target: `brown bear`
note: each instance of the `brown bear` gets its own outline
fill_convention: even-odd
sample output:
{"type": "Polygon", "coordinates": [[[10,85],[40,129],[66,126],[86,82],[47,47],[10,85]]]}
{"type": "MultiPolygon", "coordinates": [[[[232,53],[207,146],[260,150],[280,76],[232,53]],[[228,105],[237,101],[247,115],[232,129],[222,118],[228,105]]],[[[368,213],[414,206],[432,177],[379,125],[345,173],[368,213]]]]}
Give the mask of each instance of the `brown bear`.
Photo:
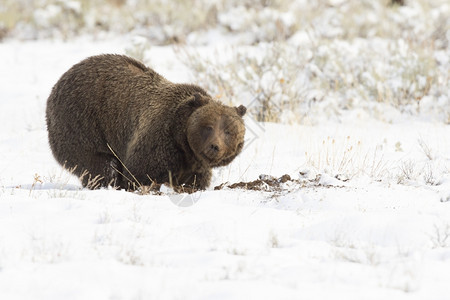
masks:
{"type": "Polygon", "coordinates": [[[69,69],[54,86],[47,101],[46,117],[50,147],[57,161],[80,178],[84,187],[93,188],[111,186],[132,190],[139,186],[170,182],[176,185],[185,185],[201,189],[207,188],[211,180],[211,168],[228,165],[243,150],[245,129],[243,117],[247,110],[244,106],[234,107],[223,105],[198,86],[189,84],[174,84],[143,64],[127,56],[111,54],[106,54],[87,58],[69,69]]]}

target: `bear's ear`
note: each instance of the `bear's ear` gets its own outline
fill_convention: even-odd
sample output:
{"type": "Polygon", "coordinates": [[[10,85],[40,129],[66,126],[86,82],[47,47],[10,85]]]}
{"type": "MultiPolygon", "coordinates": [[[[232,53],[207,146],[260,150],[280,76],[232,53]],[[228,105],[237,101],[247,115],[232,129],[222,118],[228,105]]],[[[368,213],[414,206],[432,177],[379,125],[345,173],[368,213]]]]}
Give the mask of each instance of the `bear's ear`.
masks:
{"type": "Polygon", "coordinates": [[[236,110],[239,116],[242,117],[244,116],[247,110],[245,106],[241,105],[239,107],[235,107],[236,110]]]}
{"type": "Polygon", "coordinates": [[[190,106],[194,108],[197,108],[204,105],[208,103],[208,98],[204,97],[198,93],[197,93],[192,96],[188,98],[187,103],[190,106]]]}

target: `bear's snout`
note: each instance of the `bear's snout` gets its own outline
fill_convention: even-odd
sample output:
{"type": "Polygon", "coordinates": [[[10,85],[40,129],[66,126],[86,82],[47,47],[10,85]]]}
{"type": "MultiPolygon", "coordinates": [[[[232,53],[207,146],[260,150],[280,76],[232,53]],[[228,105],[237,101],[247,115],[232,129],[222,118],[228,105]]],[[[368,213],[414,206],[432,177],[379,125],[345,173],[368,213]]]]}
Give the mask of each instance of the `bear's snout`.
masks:
{"type": "Polygon", "coordinates": [[[220,159],[223,155],[224,146],[221,142],[221,138],[216,135],[209,139],[209,140],[206,145],[205,154],[210,160],[214,161],[220,159]]]}
{"type": "Polygon", "coordinates": [[[211,144],[210,147],[211,151],[215,152],[219,152],[220,149],[218,145],[214,144],[211,144]]]}

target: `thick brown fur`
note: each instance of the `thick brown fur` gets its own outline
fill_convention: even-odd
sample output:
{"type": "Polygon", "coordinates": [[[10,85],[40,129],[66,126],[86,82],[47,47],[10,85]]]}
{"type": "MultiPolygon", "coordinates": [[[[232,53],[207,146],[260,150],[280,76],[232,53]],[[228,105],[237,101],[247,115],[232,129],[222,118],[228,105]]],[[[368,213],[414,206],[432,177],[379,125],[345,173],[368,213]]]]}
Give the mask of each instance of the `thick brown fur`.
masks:
{"type": "Polygon", "coordinates": [[[91,188],[104,187],[110,185],[122,188],[133,189],[140,185],[150,185],[153,181],[159,183],[169,182],[179,185],[184,184],[204,189],[210,185],[212,168],[229,164],[242,150],[245,131],[244,123],[242,118],[246,111],[245,106],[233,107],[226,106],[213,99],[200,87],[188,84],[174,84],[136,60],[125,56],[108,54],[90,57],[75,65],[62,76],[53,88],[47,102],[46,116],[50,147],[56,160],[67,169],[72,170],[81,179],[83,186],[91,188]]]}

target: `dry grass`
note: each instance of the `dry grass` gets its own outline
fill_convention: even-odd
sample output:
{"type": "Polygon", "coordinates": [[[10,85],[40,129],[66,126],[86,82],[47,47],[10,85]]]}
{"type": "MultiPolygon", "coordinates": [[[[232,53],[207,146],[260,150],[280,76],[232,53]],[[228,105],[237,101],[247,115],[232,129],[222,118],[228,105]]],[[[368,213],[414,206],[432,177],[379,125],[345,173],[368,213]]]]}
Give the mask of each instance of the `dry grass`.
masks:
{"type": "Polygon", "coordinates": [[[410,114],[430,113],[445,123],[450,113],[449,107],[443,103],[439,104],[438,98],[445,94],[448,87],[448,71],[441,68],[433,58],[433,49],[410,45],[401,40],[397,42],[362,40],[355,41],[339,40],[333,41],[321,40],[319,46],[311,45],[296,46],[289,43],[261,44],[251,51],[243,47],[223,49],[212,57],[206,56],[192,49],[184,49],[179,51],[181,59],[192,71],[197,83],[205,87],[224,102],[246,102],[250,112],[257,121],[313,123],[322,118],[338,118],[348,110],[361,109],[376,118],[384,120],[386,107],[410,114]]]}
{"type": "Polygon", "coordinates": [[[160,44],[174,43],[183,43],[189,34],[215,28],[234,35],[247,34],[247,42],[252,43],[280,41],[286,40],[293,36],[300,30],[307,30],[310,37],[316,41],[333,38],[345,39],[381,37],[391,39],[403,39],[407,41],[424,43],[425,39],[431,37],[440,47],[448,42],[445,32],[449,25],[448,10],[436,10],[445,5],[445,1],[408,0],[403,6],[391,5],[391,0],[365,1],[345,1],[331,2],[316,0],[306,2],[302,1],[276,0],[271,1],[263,0],[230,1],[220,0],[211,1],[203,0],[188,1],[184,0],[167,1],[163,0],[147,1],[112,0],[74,0],[70,1],[56,0],[4,0],[0,6],[0,27],[11,35],[31,38],[50,37],[70,37],[85,33],[97,34],[101,31],[111,31],[117,33],[137,32],[160,44]]]}
{"type": "Polygon", "coordinates": [[[212,57],[188,48],[180,50],[180,57],[193,72],[193,76],[199,83],[225,102],[246,102],[253,117],[259,121],[310,123],[317,123],[317,117],[340,119],[348,110],[361,109],[378,119],[391,122],[384,112],[392,108],[409,114],[430,114],[445,122],[450,122],[450,106],[447,92],[450,80],[447,63],[443,57],[449,55],[450,10],[443,0],[414,0],[399,3],[389,0],[367,1],[339,1],[327,2],[316,0],[305,2],[282,0],[233,1],[217,0],[176,1],[80,0],[67,1],[57,0],[4,0],[0,6],[0,38],[7,36],[26,39],[53,38],[69,39],[82,34],[101,36],[105,34],[129,34],[142,37],[143,41],[126,47],[129,54],[142,60],[150,45],[181,44],[201,44],[208,40],[208,31],[213,30],[220,36],[233,37],[234,44],[256,46],[251,50],[242,46],[220,50],[212,57]]]}
{"type": "Polygon", "coordinates": [[[326,173],[341,179],[351,179],[357,176],[365,175],[375,179],[380,179],[385,177],[388,173],[388,167],[389,161],[384,159],[383,151],[378,146],[370,149],[360,141],[347,136],[346,138],[337,140],[330,137],[325,138],[320,145],[315,145],[308,150],[305,154],[306,158],[306,167],[311,167],[316,171],[326,173]]]}
{"type": "Polygon", "coordinates": [[[67,39],[86,33],[96,35],[102,32],[112,32],[121,34],[133,31],[147,31],[145,35],[154,39],[160,44],[165,44],[173,42],[182,42],[188,32],[194,31],[213,23],[215,17],[214,10],[209,2],[198,0],[193,4],[189,1],[177,0],[168,2],[163,0],[149,1],[103,0],[75,0],[71,1],[55,0],[4,0],[0,6],[0,33],[3,32],[3,36],[10,36],[28,39],[51,38],[58,38],[67,39]],[[189,10],[191,14],[185,14],[189,10]]]}
{"type": "Polygon", "coordinates": [[[245,49],[230,49],[226,54],[218,53],[213,57],[205,57],[195,50],[183,48],[178,50],[178,54],[193,72],[196,80],[216,97],[226,103],[241,102],[247,101],[247,108],[257,121],[281,122],[283,112],[300,113],[297,118],[301,118],[302,108],[306,105],[305,90],[301,89],[296,78],[300,77],[304,67],[304,60],[291,61],[291,57],[300,50],[278,44],[261,46],[257,53],[250,52],[245,49]],[[230,60],[218,61],[218,56],[230,57],[230,60]]]}

